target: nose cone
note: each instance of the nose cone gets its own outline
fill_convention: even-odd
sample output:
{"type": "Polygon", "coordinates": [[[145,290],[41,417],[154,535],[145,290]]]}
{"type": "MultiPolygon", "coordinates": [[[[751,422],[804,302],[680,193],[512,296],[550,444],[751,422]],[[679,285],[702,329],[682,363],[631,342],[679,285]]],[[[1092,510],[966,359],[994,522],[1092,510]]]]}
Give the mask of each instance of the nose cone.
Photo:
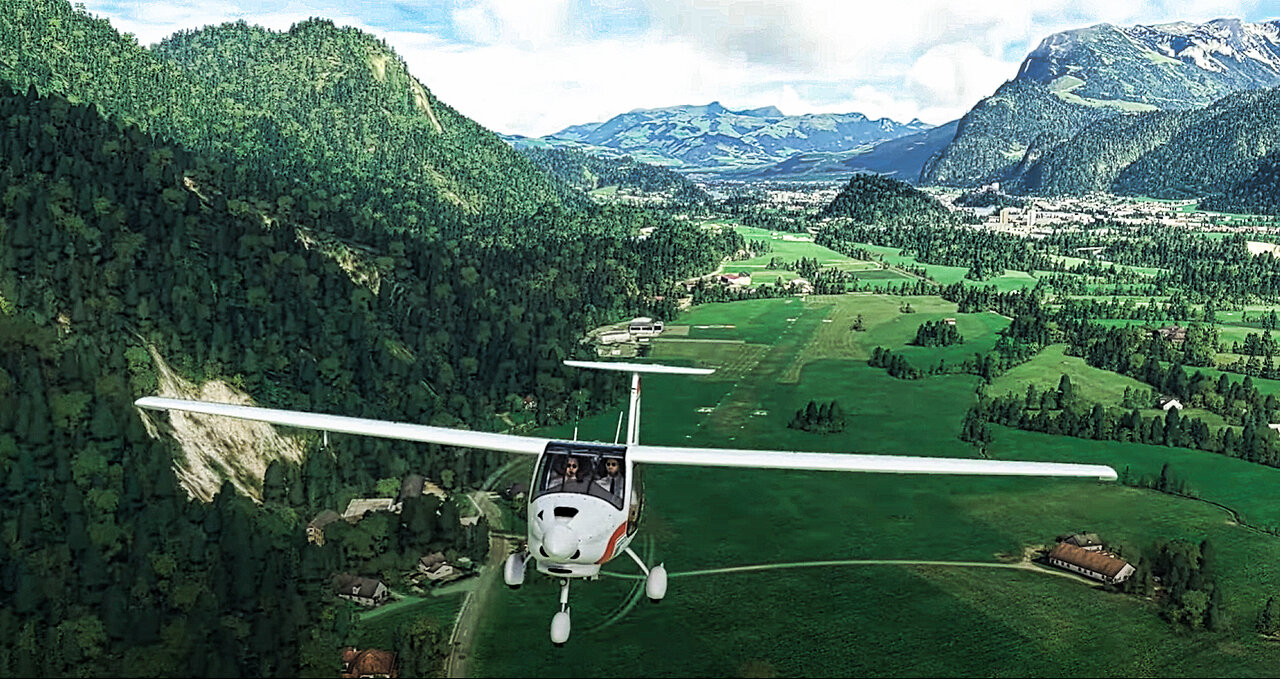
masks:
{"type": "Polygon", "coordinates": [[[562,524],[554,524],[548,528],[543,537],[543,548],[547,555],[554,559],[565,560],[572,558],[578,552],[579,541],[574,531],[562,524]]]}

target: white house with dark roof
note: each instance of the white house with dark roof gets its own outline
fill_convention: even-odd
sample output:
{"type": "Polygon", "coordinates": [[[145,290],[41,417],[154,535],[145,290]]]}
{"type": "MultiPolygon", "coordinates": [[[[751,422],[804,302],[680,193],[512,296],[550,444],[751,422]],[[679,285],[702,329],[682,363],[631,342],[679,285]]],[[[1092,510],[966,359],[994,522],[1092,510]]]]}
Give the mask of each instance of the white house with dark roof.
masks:
{"type": "Polygon", "coordinates": [[[337,596],[367,606],[373,607],[384,603],[390,595],[390,591],[382,581],[374,578],[369,578],[346,574],[335,576],[335,585],[337,596]]]}

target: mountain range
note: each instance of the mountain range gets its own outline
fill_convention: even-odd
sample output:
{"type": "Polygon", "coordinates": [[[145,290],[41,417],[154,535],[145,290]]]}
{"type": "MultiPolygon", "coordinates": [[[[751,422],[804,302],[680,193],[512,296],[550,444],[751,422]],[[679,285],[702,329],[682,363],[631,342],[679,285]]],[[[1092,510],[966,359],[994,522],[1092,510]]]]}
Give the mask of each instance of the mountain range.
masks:
{"type": "Polygon", "coordinates": [[[873,172],[927,184],[969,187],[1000,181],[1027,192],[1050,193],[1098,190],[1153,191],[1162,195],[1195,195],[1218,183],[1200,168],[1201,179],[1161,182],[1152,174],[1163,163],[1179,163],[1193,156],[1187,144],[1206,135],[1195,121],[1215,119],[1229,108],[1241,124],[1256,126],[1239,132],[1254,143],[1230,143],[1214,152],[1230,170],[1223,178],[1235,182],[1272,149],[1266,115],[1240,114],[1247,101],[1229,98],[1234,93],[1280,86],[1280,20],[1256,23],[1219,19],[1200,24],[1183,22],[1127,27],[1104,24],[1052,34],[1024,58],[1016,76],[971,108],[962,118],[936,127],[869,120],[860,114],[782,117],[774,107],[735,112],[716,104],[634,111],[601,123],[573,126],[542,139],[545,144],[578,143],[590,154],[593,148],[620,149],[641,160],[669,165],[682,173],[748,180],[779,179],[843,179],[853,172],[873,172]],[[1181,150],[1152,153],[1156,141],[1172,143],[1181,150]],[[1139,164],[1118,183],[1119,175],[1135,162],[1139,164]],[[1180,144],[1176,143],[1182,133],[1192,135],[1180,144]]]}
{"type": "MultiPolygon", "coordinates": [[[[859,113],[786,116],[773,106],[737,111],[727,109],[717,101],[705,105],[636,110],[616,116],[606,121],[572,126],[537,140],[544,144],[601,147],[625,153],[640,161],[667,166],[686,172],[707,172],[765,166],[784,161],[800,153],[847,151],[926,130],[932,127],[918,120],[902,123],[885,118],[873,119],[859,113]]],[[[518,148],[523,140],[515,139],[518,148]]]]}

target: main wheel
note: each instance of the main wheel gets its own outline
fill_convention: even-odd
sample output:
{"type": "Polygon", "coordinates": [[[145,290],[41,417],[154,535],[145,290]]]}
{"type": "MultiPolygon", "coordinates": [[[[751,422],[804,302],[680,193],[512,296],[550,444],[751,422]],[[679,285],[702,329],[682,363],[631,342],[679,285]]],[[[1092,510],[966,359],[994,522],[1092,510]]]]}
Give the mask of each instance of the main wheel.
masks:
{"type": "Polygon", "coordinates": [[[507,585],[513,589],[517,589],[523,584],[526,568],[527,555],[520,553],[514,553],[509,555],[504,564],[504,580],[507,585]]]}

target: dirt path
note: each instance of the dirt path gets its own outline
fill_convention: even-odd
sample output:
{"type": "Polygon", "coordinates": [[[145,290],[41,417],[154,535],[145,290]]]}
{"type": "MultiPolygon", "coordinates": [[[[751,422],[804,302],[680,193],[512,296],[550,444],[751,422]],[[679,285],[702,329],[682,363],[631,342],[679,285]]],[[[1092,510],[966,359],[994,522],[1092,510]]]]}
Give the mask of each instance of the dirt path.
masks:
{"type": "MultiPolygon", "coordinates": [[[[978,568],[998,568],[1022,570],[1063,577],[1092,584],[1098,584],[1093,581],[1069,572],[1041,567],[1028,561],[1011,563],[911,560],[827,560],[817,561],[751,565],[670,573],[669,578],[695,577],[711,575],[798,568],[889,565],[896,566],[932,566],[978,568]]],[[[644,575],[602,572],[604,576],[626,579],[643,579],[644,575]]]]}
{"type": "MultiPolygon", "coordinates": [[[[486,564],[482,566],[473,588],[466,594],[454,625],[449,642],[450,651],[444,662],[444,677],[469,677],[470,660],[475,643],[476,629],[481,616],[497,587],[497,582],[507,555],[510,551],[508,539],[491,533],[489,554],[486,564]]],[[[487,494],[477,491],[470,498],[484,515],[492,529],[502,530],[504,525],[502,514],[487,494]]]]}

